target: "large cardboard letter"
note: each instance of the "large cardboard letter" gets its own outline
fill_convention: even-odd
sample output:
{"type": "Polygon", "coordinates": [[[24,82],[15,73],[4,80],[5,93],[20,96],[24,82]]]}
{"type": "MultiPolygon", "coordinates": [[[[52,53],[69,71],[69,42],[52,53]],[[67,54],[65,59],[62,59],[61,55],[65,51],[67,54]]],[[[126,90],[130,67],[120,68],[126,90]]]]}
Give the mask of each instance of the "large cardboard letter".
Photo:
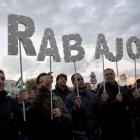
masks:
{"type": "Polygon", "coordinates": [[[123,56],[123,40],[121,38],[117,38],[116,41],[116,53],[117,51],[116,57],[114,56],[112,52],[110,52],[108,47],[107,44],[105,37],[103,34],[98,34],[96,49],[95,53],[95,57],[93,58],[98,59],[100,58],[100,55],[105,55],[108,60],[114,62],[121,60],[123,56]],[[103,49],[101,49],[101,44],[103,47],[103,49]]]}
{"type": "Polygon", "coordinates": [[[39,53],[38,52],[38,56],[37,60],[40,61],[44,61],[45,59],[46,54],[48,56],[53,56],[53,60],[57,62],[60,62],[60,57],[56,43],[56,41],[54,37],[54,33],[52,29],[48,28],[46,29],[45,30],[44,35],[42,41],[39,53]],[[48,40],[50,43],[51,48],[47,48],[48,40]]]}
{"type": "Polygon", "coordinates": [[[82,39],[79,34],[71,34],[69,35],[64,35],[62,38],[63,41],[64,55],[65,62],[72,62],[79,61],[83,59],[85,55],[85,50],[84,50],[82,46],[81,48],[82,40],[82,39]],[[75,50],[79,52],[77,53],[79,54],[71,56],[71,50],[75,50]],[[75,44],[74,45],[70,45],[69,41],[71,40],[74,40],[75,42],[75,44]]]}
{"type": "Polygon", "coordinates": [[[18,53],[18,39],[20,39],[23,44],[25,51],[27,55],[33,55],[35,56],[36,54],[36,50],[35,52],[34,46],[32,42],[29,38],[33,35],[35,30],[34,23],[32,19],[28,17],[19,15],[9,14],[8,17],[8,54],[11,55],[17,55],[18,53]],[[18,31],[18,24],[23,24],[25,26],[25,30],[24,32],[20,31],[18,31]]]}
{"type": "Polygon", "coordinates": [[[140,57],[140,39],[135,36],[130,37],[127,41],[126,48],[127,48],[127,52],[130,58],[136,60],[134,59],[139,59],[140,57]],[[134,54],[132,49],[132,45],[133,41],[136,45],[137,52],[135,53],[137,54],[134,54]]]}

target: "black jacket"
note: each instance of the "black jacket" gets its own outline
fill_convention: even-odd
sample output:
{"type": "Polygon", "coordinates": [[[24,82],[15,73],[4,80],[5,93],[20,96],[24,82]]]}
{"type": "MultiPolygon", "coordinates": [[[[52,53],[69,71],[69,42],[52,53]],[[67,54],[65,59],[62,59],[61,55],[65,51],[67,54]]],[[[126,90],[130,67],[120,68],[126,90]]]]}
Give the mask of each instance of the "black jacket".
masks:
{"type": "Polygon", "coordinates": [[[56,87],[56,88],[51,91],[56,94],[58,96],[62,98],[65,103],[65,99],[68,94],[72,92],[73,91],[69,90],[67,86],[66,86],[64,91],[61,90],[58,86],[57,84],[56,87]]]}
{"type": "MultiPolygon", "coordinates": [[[[103,102],[102,101],[100,107],[101,119],[101,123],[102,129],[103,139],[108,139],[108,140],[112,139],[111,135],[110,134],[114,135],[115,137],[113,138],[114,140],[118,139],[122,140],[120,139],[127,139],[127,135],[129,139],[130,129],[127,128],[130,128],[130,119],[131,119],[129,114],[130,114],[129,108],[130,104],[130,98],[126,90],[126,89],[121,86],[120,87],[120,91],[122,95],[123,99],[123,101],[119,103],[117,102],[116,101],[116,96],[118,93],[118,86],[116,82],[114,85],[107,83],[105,85],[105,90],[106,90],[109,97],[107,101],[103,102]],[[127,133],[124,132],[126,131],[127,133]]],[[[103,92],[103,87],[98,90],[97,95],[98,95],[100,99],[103,92]]]]}
{"type": "Polygon", "coordinates": [[[99,127],[99,115],[98,111],[99,105],[100,104],[99,99],[95,94],[96,93],[85,91],[82,93],[79,92],[79,95],[81,95],[81,104],[80,108],[76,108],[75,105],[75,99],[77,95],[76,91],[75,89],[72,93],[67,96],[65,100],[65,104],[68,110],[71,114],[73,118],[73,126],[74,130],[79,131],[91,131],[99,127]]]}
{"type": "MultiPolygon", "coordinates": [[[[17,122],[19,121],[23,121],[22,107],[17,101],[7,94],[8,93],[4,90],[3,92],[0,92],[0,139],[5,140],[13,139],[16,140],[18,139],[18,131],[17,122]],[[17,118],[18,115],[22,116],[21,118],[17,118]]],[[[30,104],[28,107],[30,108],[30,104]]]]}

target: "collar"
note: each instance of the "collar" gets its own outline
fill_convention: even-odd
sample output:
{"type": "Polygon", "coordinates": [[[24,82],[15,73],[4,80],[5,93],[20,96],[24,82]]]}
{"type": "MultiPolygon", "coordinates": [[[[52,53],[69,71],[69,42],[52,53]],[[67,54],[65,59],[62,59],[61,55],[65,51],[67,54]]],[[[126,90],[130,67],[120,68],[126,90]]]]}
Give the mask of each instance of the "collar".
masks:
{"type": "MultiPolygon", "coordinates": [[[[84,89],[80,90],[79,91],[79,95],[85,95],[86,94],[86,90],[84,89]]],[[[75,89],[74,90],[77,94],[77,89],[75,89]]]]}
{"type": "Polygon", "coordinates": [[[67,85],[64,90],[61,90],[57,84],[56,87],[60,92],[64,92],[68,90],[68,89],[67,85]]]}

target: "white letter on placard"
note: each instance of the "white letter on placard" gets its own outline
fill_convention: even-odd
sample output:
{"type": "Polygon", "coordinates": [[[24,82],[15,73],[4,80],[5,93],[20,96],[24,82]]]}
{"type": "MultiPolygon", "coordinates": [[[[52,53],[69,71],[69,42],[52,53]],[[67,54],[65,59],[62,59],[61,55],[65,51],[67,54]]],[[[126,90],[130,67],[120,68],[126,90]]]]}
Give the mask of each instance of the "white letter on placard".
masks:
{"type": "Polygon", "coordinates": [[[9,14],[8,19],[8,54],[11,55],[17,55],[18,53],[18,39],[20,39],[23,44],[25,51],[27,55],[33,55],[35,56],[36,54],[36,50],[35,52],[34,46],[32,42],[29,38],[34,34],[35,29],[33,20],[31,18],[19,15],[9,14]],[[20,31],[18,31],[18,24],[23,24],[25,26],[25,30],[24,32],[20,31]]]}
{"type": "Polygon", "coordinates": [[[63,41],[64,55],[65,62],[72,62],[79,61],[83,59],[85,55],[85,50],[84,50],[82,46],[81,48],[82,40],[82,39],[79,34],[71,34],[69,35],[64,35],[62,38],[63,41]],[[71,56],[71,50],[75,50],[78,51],[78,54],[73,56],[71,56]],[[74,45],[70,45],[69,41],[71,40],[74,40],[76,43],[74,45]]]}
{"type": "Polygon", "coordinates": [[[116,57],[114,56],[112,52],[109,52],[109,48],[108,48],[106,40],[104,35],[102,34],[98,34],[96,49],[95,53],[95,57],[93,58],[98,59],[101,57],[99,56],[104,54],[109,61],[115,62],[121,60],[123,56],[123,40],[121,38],[117,38],[116,41],[116,53],[117,51],[116,57]],[[103,49],[101,49],[101,44],[103,47],[103,49]]]}
{"type": "Polygon", "coordinates": [[[40,61],[44,61],[45,59],[46,54],[48,56],[53,56],[53,60],[57,62],[60,62],[60,57],[56,43],[56,41],[54,37],[54,33],[52,29],[48,28],[46,29],[45,30],[44,35],[42,41],[39,53],[38,54],[37,60],[40,61]],[[48,40],[50,43],[51,48],[47,48],[48,40]]]}
{"type": "Polygon", "coordinates": [[[127,41],[126,48],[127,48],[127,52],[130,58],[136,60],[134,59],[139,59],[140,57],[140,39],[135,36],[130,37],[127,41]],[[136,45],[137,52],[138,53],[134,54],[132,49],[132,45],[133,41],[136,45]]]}

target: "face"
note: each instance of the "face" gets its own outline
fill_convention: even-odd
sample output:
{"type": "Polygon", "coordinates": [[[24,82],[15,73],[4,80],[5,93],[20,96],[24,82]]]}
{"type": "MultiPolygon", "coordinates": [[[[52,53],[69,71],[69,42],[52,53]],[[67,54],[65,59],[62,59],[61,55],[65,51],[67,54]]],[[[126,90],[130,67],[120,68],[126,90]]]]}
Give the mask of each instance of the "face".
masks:
{"type": "Polygon", "coordinates": [[[88,91],[92,90],[91,89],[91,85],[90,84],[86,84],[85,89],[88,91]]]}
{"type": "MultiPolygon", "coordinates": [[[[43,82],[46,76],[45,74],[44,76],[42,76],[39,78],[39,82],[38,89],[39,87],[43,82]]],[[[50,94],[48,93],[47,93],[48,95],[50,94]]]]}
{"type": "Polygon", "coordinates": [[[45,76],[46,75],[42,76],[39,78],[39,84],[37,84],[37,88],[39,88],[39,86],[43,83],[45,76]]]}
{"type": "Polygon", "coordinates": [[[84,82],[83,77],[79,74],[77,74],[77,83],[76,85],[76,75],[74,75],[74,83],[73,83],[75,88],[77,88],[77,85],[78,83],[78,88],[81,89],[85,88],[84,87],[84,82]]]}
{"type": "Polygon", "coordinates": [[[33,91],[32,89],[30,92],[30,95],[34,95],[35,93],[34,89],[33,91]]]}
{"type": "Polygon", "coordinates": [[[105,74],[105,78],[106,82],[113,83],[115,82],[115,75],[112,70],[106,70],[104,74],[105,74]]]}
{"type": "Polygon", "coordinates": [[[5,78],[4,74],[0,73],[0,92],[4,90],[5,84],[5,78]]]}
{"type": "Polygon", "coordinates": [[[67,82],[65,77],[59,77],[58,81],[57,82],[58,86],[66,86],[66,82],[67,82]]]}

